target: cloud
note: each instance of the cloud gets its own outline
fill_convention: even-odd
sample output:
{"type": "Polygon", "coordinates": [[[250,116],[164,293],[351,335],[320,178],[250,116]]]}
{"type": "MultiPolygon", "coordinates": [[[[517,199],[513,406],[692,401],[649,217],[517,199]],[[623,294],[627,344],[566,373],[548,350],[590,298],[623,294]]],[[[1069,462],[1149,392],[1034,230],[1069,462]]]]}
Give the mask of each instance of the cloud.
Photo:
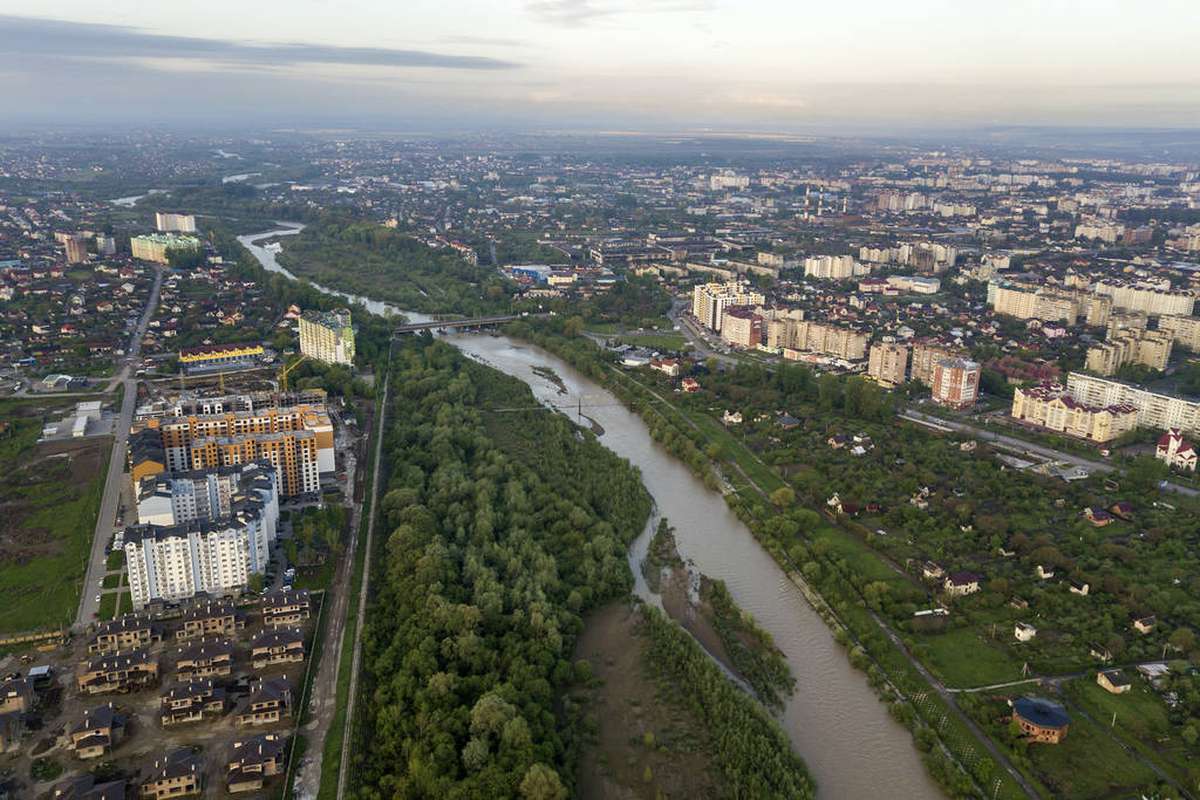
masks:
{"type": "Polygon", "coordinates": [[[646,14],[700,13],[710,11],[715,7],[711,0],[528,0],[526,10],[548,23],[565,27],[581,27],[594,22],[625,15],[646,14]]]}
{"type": "Polygon", "coordinates": [[[428,68],[462,70],[502,70],[521,66],[515,62],[486,57],[455,55],[419,50],[366,47],[346,47],[300,43],[271,44],[160,35],[122,26],[0,15],[0,33],[8,56],[102,59],[176,59],[215,62],[233,66],[285,66],[301,64],[329,64],[367,66],[428,68]]]}

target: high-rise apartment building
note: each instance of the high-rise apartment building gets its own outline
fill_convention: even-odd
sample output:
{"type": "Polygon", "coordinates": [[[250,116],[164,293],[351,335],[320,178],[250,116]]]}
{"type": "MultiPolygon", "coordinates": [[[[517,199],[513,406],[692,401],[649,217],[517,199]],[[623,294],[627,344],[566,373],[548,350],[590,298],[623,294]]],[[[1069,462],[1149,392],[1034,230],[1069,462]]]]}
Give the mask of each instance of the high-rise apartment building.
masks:
{"type": "Polygon", "coordinates": [[[934,373],[936,365],[940,360],[960,356],[961,352],[951,348],[937,344],[924,342],[920,342],[913,345],[911,359],[911,379],[925,386],[932,386],[934,373]]]}
{"type": "Polygon", "coordinates": [[[1075,325],[1080,314],[1080,303],[1073,295],[1036,287],[1002,281],[991,281],[988,286],[987,303],[997,313],[1015,317],[1019,319],[1036,319],[1044,321],[1061,321],[1068,325],[1075,325]]]}
{"type": "Polygon", "coordinates": [[[868,368],[868,375],[881,385],[887,388],[893,388],[904,383],[906,379],[909,355],[909,346],[892,342],[881,342],[871,346],[869,355],[868,368]]]}
{"type": "Polygon", "coordinates": [[[847,327],[782,316],[766,323],[766,345],[768,349],[781,351],[786,358],[794,359],[799,353],[810,353],[852,361],[865,359],[869,335],[847,327]]]}
{"type": "Polygon", "coordinates": [[[1104,444],[1136,428],[1137,420],[1137,411],[1133,406],[1126,404],[1103,406],[1091,406],[1078,401],[1060,384],[1048,383],[1033,387],[1016,389],[1011,410],[1011,417],[1056,432],[1104,444]]]}
{"type": "Polygon", "coordinates": [[[1153,392],[1113,380],[1074,372],[1068,375],[1067,390],[1075,400],[1093,406],[1129,405],[1136,409],[1138,426],[1162,430],[1177,428],[1194,435],[1200,435],[1200,403],[1153,392]]]}
{"type": "Polygon", "coordinates": [[[172,213],[156,212],[156,229],[163,233],[195,233],[197,229],[194,215],[172,213]]]}
{"type": "Polygon", "coordinates": [[[167,264],[169,260],[169,253],[174,250],[187,250],[198,251],[203,246],[197,237],[168,234],[148,234],[130,238],[132,257],[138,259],[163,264],[167,264]]]}
{"type": "Polygon", "coordinates": [[[1172,337],[1173,341],[1182,348],[1195,352],[1200,352],[1200,318],[1189,316],[1168,316],[1160,316],[1158,330],[1172,337]]]}
{"type": "Polygon", "coordinates": [[[280,494],[285,497],[318,492],[320,488],[319,452],[316,433],[306,430],[294,430],[275,433],[256,433],[201,437],[193,440],[188,447],[192,470],[203,470],[261,460],[269,461],[279,475],[280,494]]]}
{"type": "Polygon", "coordinates": [[[87,238],[80,235],[73,235],[66,238],[65,243],[66,259],[69,264],[76,264],[86,262],[88,258],[87,238]]]}
{"type": "Polygon", "coordinates": [[[720,335],[723,341],[740,348],[751,349],[757,348],[763,341],[763,318],[750,307],[746,306],[739,306],[726,309],[723,314],[723,320],[720,335]]]}
{"type": "Polygon", "coordinates": [[[139,609],[155,599],[175,600],[189,598],[200,592],[211,594],[226,594],[246,588],[252,575],[265,572],[269,551],[266,516],[262,509],[240,509],[231,516],[213,521],[195,521],[171,526],[138,525],[128,528],[123,535],[130,590],[134,607],[139,609]]]}
{"type": "Polygon", "coordinates": [[[725,309],[738,306],[758,306],[765,303],[765,295],[752,290],[748,285],[734,283],[709,283],[694,287],[693,294],[692,313],[704,326],[714,331],[720,332],[725,309]]]}
{"type": "Polygon", "coordinates": [[[228,465],[213,469],[157,475],[144,480],[138,485],[137,510],[139,524],[166,526],[201,520],[212,520],[232,515],[237,505],[246,502],[260,503],[267,509],[272,540],[274,536],[274,521],[278,516],[278,485],[274,467],[267,461],[228,465]]]}
{"type": "Polygon", "coordinates": [[[1111,298],[1115,309],[1142,312],[1153,317],[1168,315],[1175,316],[1191,316],[1194,310],[1195,297],[1190,291],[1105,281],[1101,281],[1093,287],[1096,293],[1111,298]]]}
{"type": "Polygon", "coordinates": [[[300,350],[304,355],[327,363],[353,365],[355,356],[355,336],[351,321],[351,312],[347,309],[343,308],[334,311],[322,312],[307,310],[302,314],[299,323],[300,350]]]}
{"type": "Polygon", "coordinates": [[[277,469],[281,496],[285,497],[319,490],[319,473],[333,471],[336,467],[332,424],[323,406],[301,404],[284,408],[266,408],[260,410],[146,419],[147,429],[159,431],[168,471],[175,472],[244,463],[265,458],[277,469]]]}
{"type": "Polygon", "coordinates": [[[1111,337],[1105,342],[1090,348],[1087,352],[1085,368],[1089,371],[1105,376],[1115,375],[1125,364],[1137,364],[1161,371],[1165,370],[1170,358],[1173,342],[1169,334],[1159,331],[1146,331],[1124,330],[1111,337]]]}
{"type": "Polygon", "coordinates": [[[932,400],[939,405],[960,409],[969,408],[977,400],[981,373],[980,365],[976,362],[961,358],[945,358],[936,362],[933,373],[932,400]]]}
{"type": "Polygon", "coordinates": [[[869,273],[870,268],[856,261],[853,256],[847,255],[835,256],[823,255],[806,258],[804,262],[804,275],[811,278],[841,280],[869,273]]]}

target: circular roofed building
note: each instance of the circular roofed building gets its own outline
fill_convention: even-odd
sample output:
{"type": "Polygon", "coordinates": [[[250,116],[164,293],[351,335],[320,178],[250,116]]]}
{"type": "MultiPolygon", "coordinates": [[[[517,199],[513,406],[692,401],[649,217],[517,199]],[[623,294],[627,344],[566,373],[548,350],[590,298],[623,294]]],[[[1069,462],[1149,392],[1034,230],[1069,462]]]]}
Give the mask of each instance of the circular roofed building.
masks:
{"type": "Polygon", "coordinates": [[[1063,706],[1043,698],[1029,697],[1021,697],[1012,701],[1013,718],[1024,733],[1035,742],[1057,744],[1066,737],[1070,723],[1070,718],[1063,706]]]}

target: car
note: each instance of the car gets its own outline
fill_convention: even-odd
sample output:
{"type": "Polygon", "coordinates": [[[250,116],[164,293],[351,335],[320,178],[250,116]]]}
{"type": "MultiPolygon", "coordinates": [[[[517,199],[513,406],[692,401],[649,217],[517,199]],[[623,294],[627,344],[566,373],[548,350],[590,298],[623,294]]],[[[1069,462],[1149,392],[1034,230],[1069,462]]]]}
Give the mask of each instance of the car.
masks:
{"type": "Polygon", "coordinates": [[[102,598],[102,594],[97,594],[95,598],[95,602],[100,603],[102,598]]]}

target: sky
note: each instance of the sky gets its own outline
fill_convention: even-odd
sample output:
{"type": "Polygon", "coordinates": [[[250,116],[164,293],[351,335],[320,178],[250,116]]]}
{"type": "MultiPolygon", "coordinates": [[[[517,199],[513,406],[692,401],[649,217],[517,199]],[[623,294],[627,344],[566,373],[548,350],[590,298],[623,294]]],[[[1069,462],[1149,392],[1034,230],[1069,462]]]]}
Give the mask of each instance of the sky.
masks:
{"type": "Polygon", "coordinates": [[[395,130],[693,130],[770,131],[873,130],[1038,125],[1200,128],[1200,5],[1194,0],[913,0],[907,2],[779,0],[107,0],[0,0],[1,89],[9,122],[154,123],[213,127],[385,128],[395,130]]]}

